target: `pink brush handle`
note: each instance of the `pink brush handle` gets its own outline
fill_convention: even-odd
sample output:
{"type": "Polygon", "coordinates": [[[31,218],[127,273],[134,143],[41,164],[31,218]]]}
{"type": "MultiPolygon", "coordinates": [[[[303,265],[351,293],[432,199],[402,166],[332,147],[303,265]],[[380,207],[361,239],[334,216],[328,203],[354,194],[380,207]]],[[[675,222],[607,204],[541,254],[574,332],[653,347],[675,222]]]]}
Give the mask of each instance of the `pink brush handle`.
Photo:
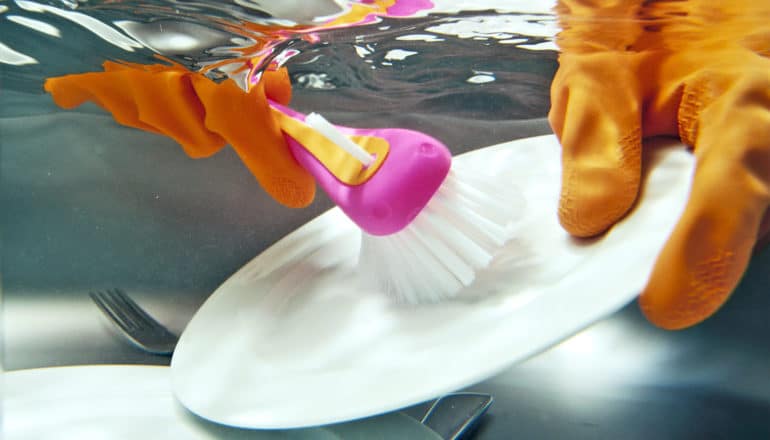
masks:
{"type": "MultiPolygon", "coordinates": [[[[335,203],[363,230],[373,235],[388,235],[400,231],[414,219],[431,199],[446,177],[451,166],[451,153],[441,142],[421,132],[394,128],[370,129],[357,129],[337,126],[345,134],[381,137],[389,143],[389,153],[382,165],[372,177],[363,184],[353,186],[342,183],[320,162],[298,142],[288,135],[284,134],[293,155],[300,165],[314,176],[318,183],[335,203]]],[[[273,103],[273,107],[294,118],[304,122],[305,116],[286,107],[273,103]]]]}

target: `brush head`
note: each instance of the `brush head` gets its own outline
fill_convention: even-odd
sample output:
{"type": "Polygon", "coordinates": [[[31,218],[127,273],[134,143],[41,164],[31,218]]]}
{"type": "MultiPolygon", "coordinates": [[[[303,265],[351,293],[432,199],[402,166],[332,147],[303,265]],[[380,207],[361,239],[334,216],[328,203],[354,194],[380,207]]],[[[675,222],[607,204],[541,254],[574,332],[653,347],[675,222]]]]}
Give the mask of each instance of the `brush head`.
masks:
{"type": "Polygon", "coordinates": [[[520,216],[521,200],[518,192],[512,189],[509,179],[479,175],[452,166],[451,153],[441,142],[423,133],[401,129],[354,129],[333,126],[320,116],[307,118],[287,108],[279,108],[282,112],[309,125],[313,131],[330,140],[333,151],[344,150],[364,164],[377,162],[380,166],[362,183],[353,185],[344,183],[312,153],[313,146],[303,144],[286,133],[288,145],[300,165],[312,174],[330,198],[363,230],[359,260],[360,274],[368,281],[373,280],[399,302],[416,303],[435,302],[458,295],[462,290],[474,283],[478,272],[490,266],[496,255],[513,235],[513,225],[520,216]],[[370,157],[368,152],[349,140],[346,136],[368,136],[386,140],[388,146],[384,160],[370,157]]]}
{"type": "Polygon", "coordinates": [[[430,202],[408,227],[397,233],[386,236],[363,234],[359,259],[360,274],[366,279],[372,279],[396,301],[406,303],[433,303],[457,296],[476,281],[478,273],[488,268],[505,245],[515,235],[517,219],[521,218],[523,203],[520,193],[513,188],[509,179],[491,178],[454,167],[430,202]]]}

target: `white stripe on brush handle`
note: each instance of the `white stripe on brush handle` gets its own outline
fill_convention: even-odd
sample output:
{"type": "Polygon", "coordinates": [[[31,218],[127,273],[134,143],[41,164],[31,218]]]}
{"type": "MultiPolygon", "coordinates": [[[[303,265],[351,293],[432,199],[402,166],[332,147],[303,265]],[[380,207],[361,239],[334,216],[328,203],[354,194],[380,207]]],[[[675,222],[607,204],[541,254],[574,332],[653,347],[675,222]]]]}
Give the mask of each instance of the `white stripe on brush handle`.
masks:
{"type": "Polygon", "coordinates": [[[322,116],[316,113],[311,113],[306,116],[305,123],[317,131],[325,137],[346,151],[359,161],[365,166],[370,166],[376,158],[367,151],[354,142],[330,123],[322,116]]]}

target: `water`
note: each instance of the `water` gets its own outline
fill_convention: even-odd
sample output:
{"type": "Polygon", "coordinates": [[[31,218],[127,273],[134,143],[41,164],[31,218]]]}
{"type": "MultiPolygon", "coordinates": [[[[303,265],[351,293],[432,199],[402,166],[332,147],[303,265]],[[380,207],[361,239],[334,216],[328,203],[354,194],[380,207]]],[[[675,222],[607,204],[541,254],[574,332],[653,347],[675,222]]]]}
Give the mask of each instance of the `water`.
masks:
{"type": "Polygon", "coordinates": [[[5,48],[0,54],[3,63],[4,89],[37,92],[44,77],[98,70],[105,59],[147,63],[159,62],[153,56],[158,53],[194,70],[205,69],[212,78],[226,77],[226,65],[212,69],[215,63],[239,67],[248,59],[257,56],[262,64],[295,53],[285,65],[290,69],[295,90],[332,96],[341,108],[359,112],[362,106],[389,111],[405,108],[499,120],[526,119],[546,115],[548,85],[556,65],[552,36],[555,32],[555,17],[546,13],[500,13],[493,10],[449,13],[427,11],[417,18],[380,18],[376,22],[347,28],[314,31],[294,31],[308,26],[311,12],[328,15],[338,8],[323,0],[293,10],[287,7],[278,11],[262,10],[250,2],[209,2],[143,1],[94,2],[54,1],[40,3],[21,1],[9,2],[0,22],[5,48]]]}
{"type": "MultiPolygon", "coordinates": [[[[329,28],[322,23],[347,15],[347,8],[375,8],[368,2],[286,2],[157,0],[153,1],[16,1],[0,3],[0,102],[2,157],[3,284],[7,293],[20,289],[86,289],[100,285],[209,292],[251,257],[331,205],[322,195],[308,210],[284,210],[267,198],[229,149],[201,162],[188,159],[171,140],[120,126],[93,104],[70,111],[59,110],[42,90],[42,81],[51,76],[98,71],[106,59],[155,64],[159,55],[218,80],[230,76],[243,83],[271,62],[282,62],[290,72],[294,90],[293,107],[302,112],[318,111],[337,123],[364,127],[395,126],[420,130],[439,138],[456,153],[522,137],[548,133],[549,86],[557,67],[556,34],[561,25],[576,33],[597,26],[591,11],[579,10],[560,23],[546,2],[500,1],[467,2],[433,1],[433,8],[416,8],[398,17],[376,17],[355,26],[329,28]]],[[[716,7],[702,0],[692,0],[692,13],[684,14],[678,1],[644,2],[642,9],[625,15],[610,9],[598,21],[606,32],[573,41],[574,49],[595,52],[609,49],[706,50],[725,39],[767,57],[767,3],[738,2],[716,7]]]]}
{"type": "Polygon", "coordinates": [[[767,4],[742,2],[715,7],[702,0],[692,0],[693,10],[684,14],[678,1],[645,2],[639,11],[623,14],[611,8],[597,21],[591,10],[579,10],[559,23],[548,2],[520,1],[431,2],[409,2],[417,7],[397,17],[376,16],[357,25],[330,28],[322,24],[347,15],[352,7],[376,9],[370,2],[330,2],[183,1],[179,0],[131,1],[19,0],[0,3],[0,97],[4,247],[4,286],[90,285],[106,280],[189,287],[212,288],[243,261],[331,205],[321,196],[313,208],[300,212],[280,210],[257,189],[231,152],[226,151],[209,161],[190,161],[168,140],[120,127],[93,104],[68,112],[55,107],[41,87],[47,77],[100,70],[106,59],[155,64],[159,55],[220,81],[229,76],[243,83],[271,62],[281,62],[290,71],[294,92],[293,107],[302,112],[319,111],[337,123],[367,127],[396,126],[424,131],[444,141],[455,153],[513,139],[551,132],[546,120],[550,84],[557,67],[555,36],[562,25],[576,35],[601,23],[605,32],[561,43],[577,51],[630,50],[707,51],[720,41],[730,41],[767,57],[767,4]],[[194,251],[194,267],[180,268],[175,262],[189,258],[191,249],[217,249],[223,256],[194,251]],[[115,254],[108,267],[103,267],[105,247],[115,254]],[[243,207],[270,206],[270,216],[243,207]],[[134,242],[157,243],[139,249],[134,242]],[[118,256],[133,255],[128,265],[118,256]],[[160,246],[168,239],[177,245],[160,246]],[[40,275],[40,266],[51,268],[40,275]],[[138,226],[140,218],[151,223],[138,226]],[[250,62],[253,67],[237,72],[250,62]]]}
{"type": "MultiPolygon", "coordinates": [[[[59,110],[41,88],[46,77],[100,70],[105,59],[154,64],[157,53],[220,80],[232,72],[214,65],[239,65],[256,57],[264,64],[284,58],[294,86],[293,107],[303,112],[320,111],[335,122],[366,127],[393,126],[418,129],[440,138],[456,153],[521,137],[548,133],[549,87],[558,63],[554,37],[559,27],[548,2],[515,0],[434,1],[435,8],[404,17],[388,17],[349,28],[317,29],[316,17],[339,14],[342,8],[332,0],[259,2],[254,0],[58,1],[0,1],[0,221],[2,230],[3,368],[10,369],[97,363],[164,363],[168,360],[145,356],[107,332],[87,296],[88,290],[123,287],[173,330],[181,331],[197,308],[225,279],[262,250],[331,206],[320,193],[315,203],[304,210],[283,209],[263,193],[230,149],[204,160],[190,160],[172,140],[119,125],[93,104],[69,111],[59,110]]],[[[729,438],[737,430],[767,438],[767,262],[767,251],[753,261],[748,277],[722,312],[691,331],[664,333],[648,325],[633,305],[577,339],[570,346],[548,353],[481,385],[480,391],[496,393],[495,416],[484,422],[479,438],[508,438],[513,431],[534,437],[622,438],[635,437],[682,438],[694,433],[729,438]],[[662,347],[677,355],[672,358],[641,357],[662,347]],[[597,364],[604,375],[599,381],[613,386],[597,389],[597,364]]],[[[612,46],[628,21],[643,20],[644,44],[669,50],[702,49],[729,39],[768,57],[768,3],[692,1],[702,8],[687,17],[678,10],[684,1],[644,1],[644,15],[606,17],[605,46],[612,46]],[[656,37],[673,26],[689,38],[663,41],[656,37]],[[742,14],[727,11],[727,4],[744,7],[742,14]]],[[[578,28],[588,21],[578,13],[567,24],[578,28]]]]}
{"type": "Polygon", "coordinates": [[[365,127],[390,126],[417,129],[439,138],[456,153],[517,138],[547,133],[548,87],[556,67],[555,18],[546,10],[512,9],[491,3],[475,3],[470,11],[453,8],[453,2],[407,17],[384,17],[352,27],[319,29],[314,17],[346,14],[336,3],[323,0],[264,6],[248,1],[17,1],[0,3],[0,66],[2,70],[2,190],[4,241],[3,285],[11,296],[16,289],[68,290],[117,283],[126,288],[211,290],[262,249],[331,206],[322,193],[307,210],[285,210],[264,195],[230,149],[200,162],[188,159],[171,140],[117,125],[103,110],[89,103],[69,112],[58,108],[41,89],[45,78],[75,73],[99,71],[106,60],[152,64],[158,54],[217,80],[230,76],[245,82],[244,75],[231,72],[256,58],[255,70],[280,60],[290,71],[294,92],[292,107],[303,112],[317,111],[340,124],[365,127]]]}

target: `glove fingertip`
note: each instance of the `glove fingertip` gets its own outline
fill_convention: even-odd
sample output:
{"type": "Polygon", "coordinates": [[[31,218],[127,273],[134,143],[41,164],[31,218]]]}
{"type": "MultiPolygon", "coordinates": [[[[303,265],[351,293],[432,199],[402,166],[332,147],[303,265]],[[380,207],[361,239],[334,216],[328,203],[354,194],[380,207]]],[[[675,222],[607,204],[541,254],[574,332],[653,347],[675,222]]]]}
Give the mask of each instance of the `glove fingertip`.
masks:
{"type": "Polygon", "coordinates": [[[638,171],[632,168],[610,169],[603,168],[581,167],[565,162],[563,170],[563,178],[558,210],[558,216],[561,226],[570,234],[577,237],[590,237],[598,235],[604,232],[625,216],[635,203],[638,193],[640,182],[640,177],[638,171]]]}
{"type": "Polygon", "coordinates": [[[748,263],[751,246],[742,246],[732,249],[698,255],[692,253],[693,246],[687,247],[674,237],[657,261],[647,286],[640,296],[638,301],[642,312],[649,321],[659,327],[670,330],[681,330],[695,325],[714,315],[729,298],[740,280],[748,263]]]}
{"type": "Polygon", "coordinates": [[[688,328],[700,323],[713,315],[726,301],[730,294],[728,289],[720,289],[694,296],[691,301],[668,301],[662,304],[654,298],[663,294],[646,291],[639,298],[638,303],[643,314],[649,322],[658,327],[667,330],[680,330],[688,328]]]}

